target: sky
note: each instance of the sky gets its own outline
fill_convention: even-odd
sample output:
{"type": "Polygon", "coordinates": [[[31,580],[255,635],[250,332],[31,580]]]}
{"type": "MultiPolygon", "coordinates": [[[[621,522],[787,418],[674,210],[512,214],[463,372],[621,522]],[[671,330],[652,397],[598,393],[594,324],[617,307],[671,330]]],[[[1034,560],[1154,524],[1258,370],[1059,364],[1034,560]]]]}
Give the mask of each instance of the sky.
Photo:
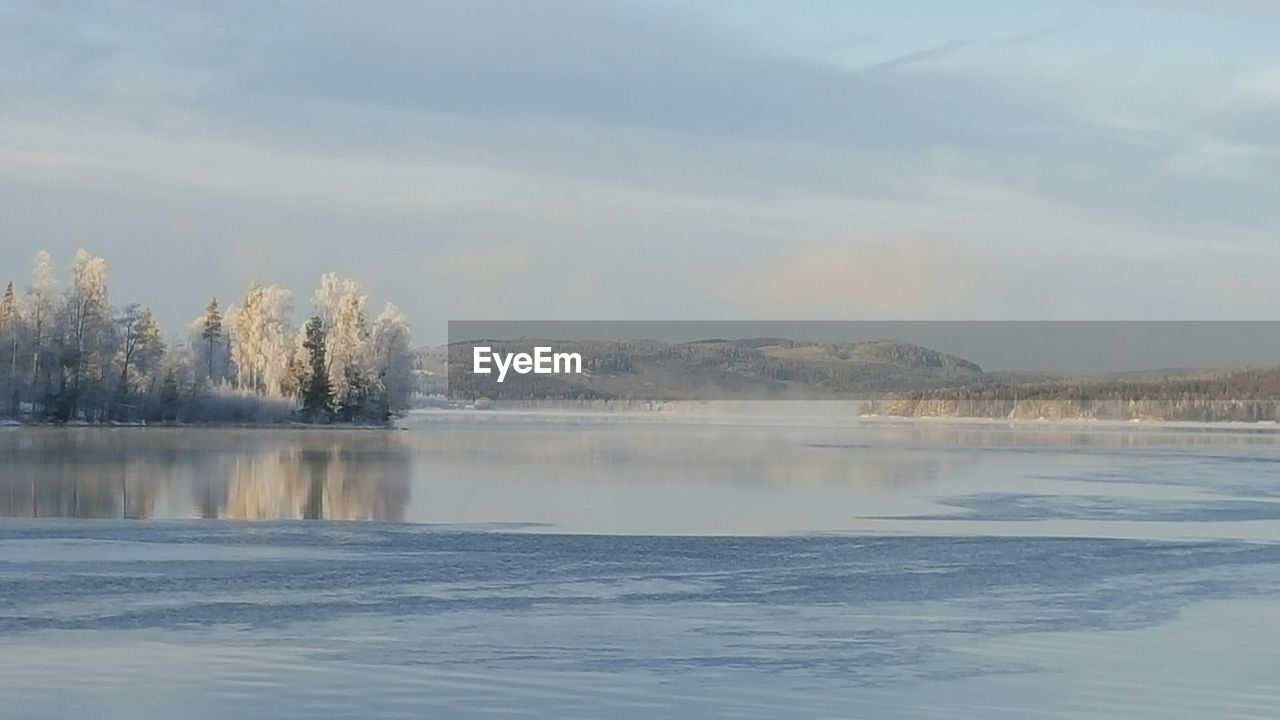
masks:
{"type": "Polygon", "coordinates": [[[953,319],[1275,319],[1280,281],[1280,3],[1269,0],[950,1],[564,0],[305,2],[0,0],[0,278],[24,282],[35,250],[49,249],[63,274],[77,247],[107,257],[113,303],[146,303],[175,332],[197,316],[211,295],[230,303],[255,281],[292,287],[300,318],[321,273],[332,270],[363,282],[375,309],[392,299],[410,315],[418,341],[442,341],[448,319],[774,320],[953,319]]]}

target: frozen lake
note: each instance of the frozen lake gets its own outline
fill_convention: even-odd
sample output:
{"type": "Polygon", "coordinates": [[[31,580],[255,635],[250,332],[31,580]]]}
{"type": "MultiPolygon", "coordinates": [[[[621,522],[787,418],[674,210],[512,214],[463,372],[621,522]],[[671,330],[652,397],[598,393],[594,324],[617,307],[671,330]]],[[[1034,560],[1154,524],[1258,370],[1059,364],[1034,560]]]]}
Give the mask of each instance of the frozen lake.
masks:
{"type": "Polygon", "coordinates": [[[1280,432],[1274,430],[858,422],[846,415],[770,412],[559,417],[516,413],[437,413],[416,417],[404,431],[7,428],[0,431],[0,692],[4,717],[768,717],[943,718],[1280,717],[1280,432]]]}

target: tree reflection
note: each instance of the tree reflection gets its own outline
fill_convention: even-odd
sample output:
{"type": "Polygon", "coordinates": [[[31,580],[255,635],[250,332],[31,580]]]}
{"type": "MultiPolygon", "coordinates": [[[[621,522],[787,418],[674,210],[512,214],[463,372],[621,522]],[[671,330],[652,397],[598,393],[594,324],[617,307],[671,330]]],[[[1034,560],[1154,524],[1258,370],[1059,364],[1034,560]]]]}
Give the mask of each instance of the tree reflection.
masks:
{"type": "Polygon", "coordinates": [[[213,519],[309,519],[402,521],[410,496],[410,454],[397,437],[381,432],[228,431],[168,430],[129,434],[120,431],[94,430],[70,433],[42,429],[22,432],[22,438],[0,443],[0,515],[11,517],[148,518],[159,516],[213,519]]]}

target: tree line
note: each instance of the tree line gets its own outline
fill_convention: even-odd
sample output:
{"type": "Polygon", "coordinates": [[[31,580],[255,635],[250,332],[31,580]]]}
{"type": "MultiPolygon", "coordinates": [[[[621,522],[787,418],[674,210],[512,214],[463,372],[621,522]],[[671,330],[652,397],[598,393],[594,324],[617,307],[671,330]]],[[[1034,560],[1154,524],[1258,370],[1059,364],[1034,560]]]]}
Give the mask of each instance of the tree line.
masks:
{"type": "Polygon", "coordinates": [[[1018,382],[988,382],[956,387],[888,394],[864,404],[862,412],[875,415],[921,417],[973,417],[997,419],[1054,419],[1147,420],[1209,422],[1274,422],[1280,420],[1280,367],[1207,370],[1184,376],[1168,375],[1155,370],[1146,377],[1120,379],[1104,378],[1018,382]]]}
{"type": "Polygon", "coordinates": [[[65,287],[58,282],[49,252],[38,252],[24,290],[9,281],[0,297],[0,416],[35,422],[343,422],[382,423],[408,409],[413,388],[414,369],[407,318],[391,302],[371,321],[367,309],[368,299],[359,284],[331,273],[323,275],[311,302],[311,315],[299,329],[292,326],[293,300],[291,292],[274,285],[252,285],[240,300],[224,309],[214,297],[181,337],[165,339],[152,310],[133,303],[118,308],[109,303],[106,261],[83,250],[75,253],[65,287]]]}

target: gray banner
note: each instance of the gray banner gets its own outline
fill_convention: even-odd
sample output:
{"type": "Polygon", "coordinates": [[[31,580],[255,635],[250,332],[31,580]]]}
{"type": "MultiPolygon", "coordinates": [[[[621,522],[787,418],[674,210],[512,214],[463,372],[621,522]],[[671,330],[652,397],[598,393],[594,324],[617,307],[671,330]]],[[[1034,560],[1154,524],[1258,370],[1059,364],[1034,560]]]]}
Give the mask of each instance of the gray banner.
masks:
{"type": "Polygon", "coordinates": [[[455,321],[449,323],[448,384],[450,398],[458,402],[514,401],[625,402],[729,399],[861,399],[868,414],[986,417],[1032,417],[1274,422],[1280,389],[1280,322],[931,321],[769,322],[748,321],[638,322],[552,321],[455,321]]]}

